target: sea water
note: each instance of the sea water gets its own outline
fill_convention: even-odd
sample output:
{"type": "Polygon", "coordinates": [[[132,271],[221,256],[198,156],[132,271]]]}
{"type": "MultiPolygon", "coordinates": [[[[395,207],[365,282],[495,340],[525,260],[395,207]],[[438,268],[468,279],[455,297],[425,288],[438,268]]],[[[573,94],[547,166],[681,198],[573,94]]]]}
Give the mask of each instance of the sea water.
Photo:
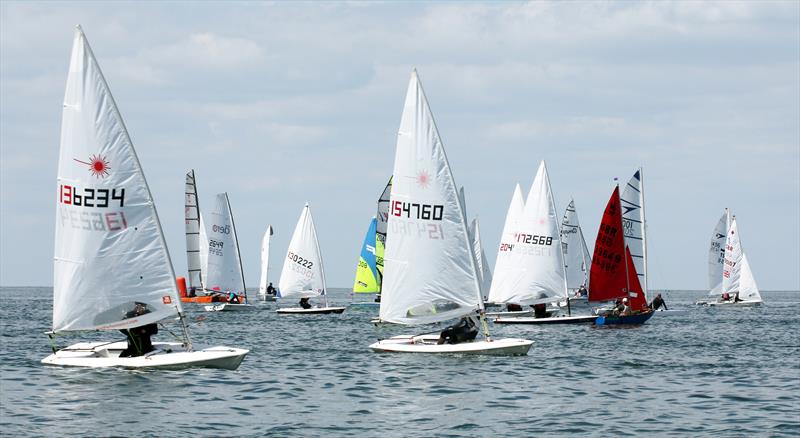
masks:
{"type": "MultiPolygon", "coordinates": [[[[252,350],[237,371],[194,369],[179,371],[96,370],[45,366],[39,362],[52,351],[44,332],[51,328],[52,288],[1,288],[0,325],[0,434],[7,436],[368,436],[393,437],[422,436],[667,436],[763,436],[800,436],[800,292],[763,292],[765,305],[753,308],[704,308],[692,304],[706,295],[701,291],[663,291],[669,308],[686,309],[684,314],[656,314],[645,326],[618,328],[587,325],[523,326],[489,325],[494,337],[520,337],[536,341],[525,357],[496,357],[373,353],[367,346],[380,338],[415,332],[413,327],[375,327],[368,322],[377,315],[377,308],[351,308],[341,315],[299,316],[275,314],[276,306],[296,303],[258,303],[254,311],[206,313],[199,305],[186,304],[193,341],[198,345],[228,345],[252,350]]],[[[56,338],[57,347],[87,339],[124,339],[118,332],[56,338]]],[[[329,301],[345,305],[352,300],[347,289],[332,289],[329,301]]],[[[161,329],[155,340],[172,340],[167,330],[161,329]]],[[[440,329],[426,326],[416,332],[440,329]]]]}

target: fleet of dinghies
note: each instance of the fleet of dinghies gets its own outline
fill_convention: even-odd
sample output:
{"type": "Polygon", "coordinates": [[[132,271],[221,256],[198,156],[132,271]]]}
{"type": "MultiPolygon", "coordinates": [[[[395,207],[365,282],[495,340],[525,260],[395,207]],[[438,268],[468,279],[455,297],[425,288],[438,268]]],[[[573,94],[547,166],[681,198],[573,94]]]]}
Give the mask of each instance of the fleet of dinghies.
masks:
{"type": "MultiPolygon", "coordinates": [[[[546,163],[540,163],[526,198],[517,183],[508,206],[492,274],[477,217],[468,223],[464,189],[458,187],[416,69],[410,77],[397,137],[393,172],[379,197],[362,244],[353,287],[354,294],[374,294],[374,299],[351,302],[354,307],[379,307],[379,323],[415,326],[460,321],[442,332],[402,335],[379,340],[368,347],[377,352],[451,354],[526,355],[533,344],[533,340],[490,337],[488,317],[496,324],[557,324],[590,323],[602,326],[643,324],[655,313],[648,304],[647,222],[645,216],[643,169],[639,168],[621,190],[616,184],[604,210],[591,254],[578,218],[575,201],[571,198],[560,221],[546,163]],[[598,306],[592,314],[572,315],[573,305],[588,302],[598,306]],[[472,330],[466,338],[451,337],[461,326],[472,330]],[[488,305],[509,307],[503,312],[485,312],[488,305]]],[[[201,212],[194,169],[185,175],[185,225],[187,278],[176,277],[149,187],[118,109],[81,28],[76,27],[63,109],[55,241],[52,338],[72,332],[121,330],[128,341],[82,342],[58,349],[41,361],[45,364],[65,366],[181,369],[196,366],[236,369],[250,351],[226,346],[196,349],[190,339],[182,303],[201,303],[208,312],[254,309],[248,301],[238,237],[228,193],[217,194],[211,211],[201,212]],[[154,342],[135,346],[134,329],[152,333],[168,322],[180,325],[180,342],[154,342]]],[[[270,268],[273,227],[269,224],[262,238],[258,296],[263,301],[281,301],[276,313],[284,315],[340,314],[346,308],[330,305],[320,245],[310,206],[306,203],[294,228],[278,281],[271,279],[270,268]],[[298,299],[301,305],[284,305],[298,299]]],[[[763,302],[741,243],[736,218],[726,209],[714,228],[708,252],[709,297],[697,304],[734,307],[759,305],[763,302]]]]}

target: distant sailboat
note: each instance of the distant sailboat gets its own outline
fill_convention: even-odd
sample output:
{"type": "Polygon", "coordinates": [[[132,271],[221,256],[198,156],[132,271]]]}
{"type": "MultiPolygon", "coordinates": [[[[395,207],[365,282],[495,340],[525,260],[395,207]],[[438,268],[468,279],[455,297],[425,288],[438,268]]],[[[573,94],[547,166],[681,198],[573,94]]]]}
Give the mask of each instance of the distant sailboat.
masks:
{"type": "Polygon", "coordinates": [[[488,261],[482,243],[478,218],[474,218],[470,224],[469,229],[469,233],[472,243],[473,252],[476,259],[478,270],[480,287],[482,296],[485,297],[488,295],[492,282],[492,274],[488,265],[488,261]]]}
{"type": "Polygon", "coordinates": [[[172,265],[154,203],[142,169],[121,116],[82,29],[76,27],[63,109],[60,153],[58,168],[58,194],[55,232],[53,306],[53,330],[50,335],[81,331],[126,331],[177,318],[183,331],[181,342],[152,342],[153,351],[141,351],[134,357],[124,357],[131,347],[125,342],[82,342],[57,351],[42,360],[43,364],[84,367],[166,368],[172,369],[198,366],[237,369],[249,350],[226,347],[216,347],[195,351],[189,338],[172,265]]]}
{"type": "Polygon", "coordinates": [[[380,277],[377,270],[376,257],[376,240],[377,234],[376,230],[377,220],[374,216],[371,221],[363,242],[356,272],[355,282],[353,288],[353,292],[358,293],[380,293],[380,277]]]}
{"type": "Polygon", "coordinates": [[[342,313],[346,307],[336,307],[328,305],[326,283],[320,248],[313,219],[309,205],[307,203],[302,211],[291,239],[281,274],[279,285],[279,299],[300,299],[322,297],[325,303],[324,307],[315,307],[305,308],[299,307],[281,308],[276,311],[280,314],[319,314],[342,313]]]}
{"type": "MultiPolygon", "coordinates": [[[[426,98],[415,70],[411,75],[398,135],[390,203],[383,289],[379,318],[385,322],[411,325],[431,323],[480,314],[482,320],[483,305],[476,264],[468,234],[466,218],[448,162],[426,98]]],[[[452,344],[437,344],[438,336],[421,335],[395,337],[379,341],[369,346],[372,350],[382,352],[482,354],[513,355],[527,354],[533,342],[521,339],[490,339],[485,321],[481,320],[486,340],[452,344]]]]}
{"type": "Polygon", "coordinates": [[[520,186],[516,184],[509,206],[505,220],[500,242],[495,263],[494,275],[490,286],[488,300],[491,303],[501,303],[503,291],[508,290],[513,287],[513,276],[516,269],[512,252],[516,244],[518,224],[522,217],[525,207],[524,200],[520,186]]]}
{"type": "Polygon", "coordinates": [[[566,209],[562,220],[561,231],[567,281],[567,287],[573,300],[582,298],[573,296],[583,285],[588,291],[589,283],[589,268],[591,264],[591,256],[588,249],[582,229],[579,222],[574,200],[572,198],[566,209]]]}
{"type": "Polygon", "coordinates": [[[268,281],[269,272],[270,246],[271,238],[274,233],[271,225],[269,225],[262,239],[261,254],[261,273],[259,285],[259,295],[263,301],[275,301],[277,296],[268,294],[268,289],[271,282],[268,281]]]}
{"type": "Polygon", "coordinates": [[[707,305],[731,305],[748,306],[759,305],[763,302],[748,261],[741,244],[736,217],[733,216],[727,234],[725,246],[720,298],[716,301],[709,301],[707,305]]]}
{"type": "Polygon", "coordinates": [[[616,186],[606,207],[598,232],[590,272],[589,302],[593,302],[620,299],[626,299],[629,303],[632,313],[628,315],[619,315],[609,314],[598,317],[595,323],[599,325],[622,324],[643,324],[652,316],[653,311],[647,308],[647,303],[641,287],[634,262],[629,248],[626,244],[623,229],[623,215],[618,185],[616,186]]]}
{"type": "Polygon", "coordinates": [[[207,261],[205,286],[207,290],[228,294],[233,293],[238,297],[239,303],[230,302],[205,306],[205,310],[212,311],[248,310],[254,308],[248,302],[238,239],[232,211],[227,193],[219,193],[216,198],[216,205],[210,216],[210,224],[203,224],[207,235],[207,261]]]}

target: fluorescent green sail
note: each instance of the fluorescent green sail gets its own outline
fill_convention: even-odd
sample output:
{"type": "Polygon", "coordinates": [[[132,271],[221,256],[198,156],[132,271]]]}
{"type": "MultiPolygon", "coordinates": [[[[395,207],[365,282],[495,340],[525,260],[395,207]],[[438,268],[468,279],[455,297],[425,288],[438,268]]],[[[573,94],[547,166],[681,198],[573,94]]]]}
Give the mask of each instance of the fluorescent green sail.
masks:
{"type": "Polygon", "coordinates": [[[379,276],[376,267],[376,229],[377,219],[373,218],[370,223],[370,226],[366,234],[362,248],[359,261],[356,272],[356,276],[353,291],[357,293],[375,293],[380,292],[379,276]]]}

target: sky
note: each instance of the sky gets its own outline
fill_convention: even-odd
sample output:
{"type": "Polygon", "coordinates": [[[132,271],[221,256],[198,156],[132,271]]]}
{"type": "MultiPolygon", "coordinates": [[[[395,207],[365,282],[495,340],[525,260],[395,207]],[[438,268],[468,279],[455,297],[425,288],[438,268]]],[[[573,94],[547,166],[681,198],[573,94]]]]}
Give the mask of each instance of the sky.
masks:
{"type": "Polygon", "coordinates": [[[247,285],[254,287],[259,279],[261,238],[268,224],[274,227],[271,277],[277,280],[292,231],[306,200],[314,214],[329,287],[351,287],[363,238],[393,164],[395,141],[410,71],[418,68],[458,186],[465,186],[468,215],[480,217],[482,240],[493,268],[504,219],[516,182],[527,193],[540,161],[546,160],[559,212],[573,197],[590,250],[616,177],[625,182],[642,165],[644,177],[650,288],[699,289],[707,288],[707,253],[712,230],[726,206],[736,215],[745,252],[761,290],[800,290],[800,3],[793,1],[761,2],[498,2],[2,2],[0,9],[0,285],[52,286],[56,177],[62,105],[74,25],[81,23],[126,123],[153,194],[177,275],[186,274],[183,208],[184,175],[190,168],[196,171],[201,207],[213,205],[215,193],[228,191],[236,222],[247,285]]]}

